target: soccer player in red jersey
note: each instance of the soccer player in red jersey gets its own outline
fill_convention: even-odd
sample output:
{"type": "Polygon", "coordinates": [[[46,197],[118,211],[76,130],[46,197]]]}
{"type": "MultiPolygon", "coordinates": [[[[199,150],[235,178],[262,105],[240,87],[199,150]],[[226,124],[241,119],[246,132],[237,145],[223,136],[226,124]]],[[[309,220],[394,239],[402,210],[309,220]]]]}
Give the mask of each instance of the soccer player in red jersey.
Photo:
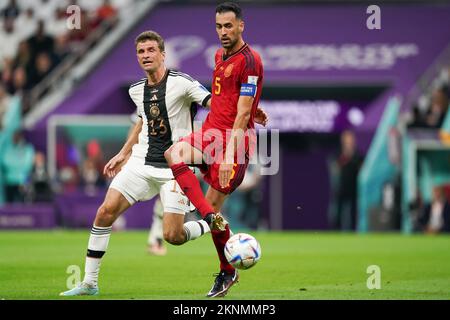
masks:
{"type": "Polygon", "coordinates": [[[264,111],[257,106],[261,95],[263,79],[263,68],[260,56],[243,39],[244,24],[241,8],[235,3],[227,2],[216,6],[216,30],[222,46],[215,54],[215,67],[213,75],[211,109],[201,129],[184,138],[165,152],[166,159],[180,187],[210,226],[214,243],[220,259],[220,272],[206,297],[224,297],[232,285],[237,282],[239,276],[237,272],[228,262],[224,254],[224,246],[230,236],[230,230],[228,224],[219,212],[228,194],[232,193],[242,182],[256,137],[253,130],[255,121],[265,125],[268,119],[264,111]],[[210,185],[205,197],[196,177],[186,164],[203,163],[204,180],[210,185]]]}

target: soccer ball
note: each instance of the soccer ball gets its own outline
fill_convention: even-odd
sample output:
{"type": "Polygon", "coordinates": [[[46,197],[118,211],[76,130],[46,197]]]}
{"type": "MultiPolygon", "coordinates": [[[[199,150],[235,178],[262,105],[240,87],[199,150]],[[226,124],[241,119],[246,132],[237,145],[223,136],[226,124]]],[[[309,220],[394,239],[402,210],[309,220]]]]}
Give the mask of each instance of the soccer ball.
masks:
{"type": "Polygon", "coordinates": [[[229,238],[225,246],[224,251],[226,257],[229,263],[234,267],[238,269],[248,269],[254,266],[259,260],[261,256],[261,249],[260,245],[256,239],[252,236],[248,234],[242,233],[238,233],[229,238]]]}

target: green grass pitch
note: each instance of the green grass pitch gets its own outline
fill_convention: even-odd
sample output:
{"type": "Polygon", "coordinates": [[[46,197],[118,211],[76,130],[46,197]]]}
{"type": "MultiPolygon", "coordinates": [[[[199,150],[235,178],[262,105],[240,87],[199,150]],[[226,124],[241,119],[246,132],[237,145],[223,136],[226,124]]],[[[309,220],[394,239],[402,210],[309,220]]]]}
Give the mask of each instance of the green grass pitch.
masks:
{"type": "MultiPolygon", "coordinates": [[[[252,269],[241,271],[241,281],[231,289],[226,299],[405,299],[450,299],[450,236],[432,236],[389,234],[372,234],[364,235],[315,232],[251,232],[261,243],[262,257],[259,263],[252,269]],[[369,290],[366,285],[369,275],[366,268],[371,265],[378,265],[381,271],[381,288],[369,290]]],[[[178,247],[168,246],[168,256],[162,257],[151,256],[146,253],[147,232],[142,231],[114,232],[101,267],[100,282],[100,295],[96,297],[81,297],[77,299],[203,299],[215,279],[211,275],[219,270],[214,247],[209,235],[178,247]]],[[[0,231],[0,299],[75,299],[68,297],[58,297],[59,292],[66,290],[68,278],[67,268],[71,265],[79,265],[83,274],[85,253],[90,230],[80,231],[0,231]]]]}

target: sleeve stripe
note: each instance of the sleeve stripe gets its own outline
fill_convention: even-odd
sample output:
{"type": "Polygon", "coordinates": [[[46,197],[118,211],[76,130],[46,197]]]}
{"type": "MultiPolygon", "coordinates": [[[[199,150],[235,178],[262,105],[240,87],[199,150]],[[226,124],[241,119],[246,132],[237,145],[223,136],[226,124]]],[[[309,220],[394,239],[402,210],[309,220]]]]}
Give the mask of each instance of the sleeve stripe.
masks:
{"type": "Polygon", "coordinates": [[[249,61],[248,56],[245,52],[244,50],[242,53],[244,55],[245,61],[245,68],[248,68],[249,66],[249,61]]]}
{"type": "Polygon", "coordinates": [[[250,57],[249,57],[247,52],[243,52],[244,55],[246,59],[246,69],[250,69],[251,68],[250,57]]]}
{"type": "Polygon", "coordinates": [[[173,76],[180,76],[192,82],[195,82],[195,80],[190,76],[184,73],[172,71],[173,70],[169,71],[169,74],[173,76]]]}
{"type": "Polygon", "coordinates": [[[255,59],[253,54],[251,50],[249,49],[251,48],[247,48],[248,53],[250,58],[251,64],[252,69],[255,69],[255,59]]]}
{"type": "Polygon", "coordinates": [[[130,85],[130,88],[134,87],[145,82],[146,80],[146,78],[144,78],[139,81],[130,85]]]}
{"type": "Polygon", "coordinates": [[[201,104],[202,104],[203,107],[207,107],[206,106],[207,101],[211,98],[211,94],[208,94],[203,100],[201,104]]]}
{"type": "Polygon", "coordinates": [[[253,55],[250,50],[251,49],[246,48],[243,52],[244,55],[246,59],[246,67],[249,69],[255,69],[255,63],[253,55]]]}

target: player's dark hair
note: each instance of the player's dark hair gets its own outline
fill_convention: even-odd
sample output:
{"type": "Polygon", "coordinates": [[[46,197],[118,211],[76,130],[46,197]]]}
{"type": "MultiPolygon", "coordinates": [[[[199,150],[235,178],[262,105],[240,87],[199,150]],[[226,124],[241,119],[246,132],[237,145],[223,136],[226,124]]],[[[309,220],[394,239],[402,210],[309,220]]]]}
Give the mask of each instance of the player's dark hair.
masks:
{"type": "Polygon", "coordinates": [[[242,10],[238,4],[234,2],[225,2],[218,5],[217,5],[216,9],[216,13],[233,12],[234,12],[236,18],[242,20],[242,10]]]}
{"type": "Polygon", "coordinates": [[[156,32],[149,30],[151,31],[145,31],[138,35],[135,40],[135,45],[136,47],[138,43],[150,40],[151,41],[156,41],[161,52],[163,52],[165,51],[165,47],[163,38],[156,32]]]}

